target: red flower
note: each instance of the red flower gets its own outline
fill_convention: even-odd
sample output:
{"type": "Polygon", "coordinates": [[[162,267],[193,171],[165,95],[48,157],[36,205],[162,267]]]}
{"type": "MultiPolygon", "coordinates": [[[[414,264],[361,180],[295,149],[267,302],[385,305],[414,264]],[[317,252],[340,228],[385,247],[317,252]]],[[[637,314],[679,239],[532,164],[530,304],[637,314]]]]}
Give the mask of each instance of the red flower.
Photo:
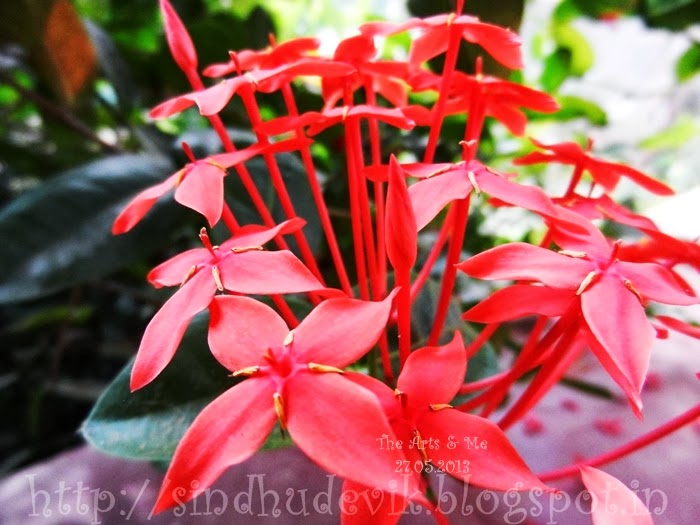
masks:
{"type": "Polygon", "coordinates": [[[209,487],[225,469],[250,457],[263,443],[278,420],[300,449],[324,469],[344,478],[409,498],[417,491],[417,483],[410,477],[401,485],[395,467],[404,459],[401,451],[381,450],[377,441],[383,434],[395,438],[378,401],[373,394],[344,377],[342,368],[362,357],[378,339],[386,324],[392,307],[393,294],[380,303],[341,298],[327,300],[311,312],[296,329],[290,331],[284,322],[270,307],[249,298],[233,296],[218,296],[212,304],[209,343],[214,356],[236,376],[249,376],[246,380],[230,389],[204,409],[185,434],[176,451],[155,506],[156,513],[176,504],[175,493],[181,502],[191,499],[209,487]],[[191,480],[197,480],[198,486],[192,490],[191,480]]]}
{"type": "Polygon", "coordinates": [[[175,61],[182,71],[189,72],[196,72],[198,65],[198,61],[195,48],[189,35],[184,25],[172,6],[169,0],[160,0],[160,7],[163,17],[164,25],[166,36],[171,53],[175,61]]]}
{"type": "Polygon", "coordinates": [[[296,149],[302,142],[295,140],[287,140],[268,145],[256,144],[237,152],[219,154],[196,160],[188,144],[182,144],[191,162],[161,183],[148,188],[137,195],[125,208],[114,221],[112,229],[113,235],[127,232],[137,225],[159,198],[174,188],[176,189],[174,197],[177,202],[198,212],[206,218],[211,228],[218,222],[222,213],[224,198],[224,187],[223,180],[227,173],[227,169],[246,161],[259,154],[266,153],[276,153],[296,149]]]}
{"type": "Polygon", "coordinates": [[[333,107],[345,94],[347,89],[351,92],[363,87],[370,88],[384,97],[396,107],[404,107],[407,103],[407,97],[405,80],[408,75],[409,67],[405,62],[381,60],[374,60],[377,53],[373,38],[363,35],[357,35],[341,41],[334,53],[333,60],[351,65],[356,70],[345,77],[324,78],[322,84],[322,92],[326,107],[333,107]]]}
{"type": "MultiPolygon", "coordinates": [[[[558,253],[543,248],[521,243],[511,243],[487,250],[459,264],[458,268],[473,277],[482,278],[540,282],[550,287],[568,290],[580,299],[580,310],[585,330],[590,332],[589,342],[592,350],[611,376],[627,394],[636,412],[641,410],[640,392],[647,372],[654,331],[645,314],[644,303],[649,300],[666,304],[691,305],[700,302],[690,290],[684,289],[671,271],[658,264],[620,261],[617,253],[619,242],[611,245],[598,230],[581,217],[580,225],[587,228],[587,236],[575,236],[554,231],[555,242],[566,249],[558,253]]],[[[527,307],[538,313],[549,309],[550,313],[560,316],[567,305],[567,294],[534,287],[527,292],[522,286],[512,287],[489,301],[488,310],[492,311],[501,308],[508,312],[530,302],[527,307]]]]}
{"type": "MultiPolygon", "coordinates": [[[[421,470],[416,465],[426,467],[428,471],[441,469],[463,481],[481,487],[500,491],[538,489],[548,489],[530,470],[501,430],[492,422],[483,418],[454,410],[449,404],[457,394],[464,381],[467,365],[466,351],[458,331],[451,342],[441,347],[424,347],[410,354],[398,379],[397,388],[394,392],[382,383],[367,376],[355,374],[350,379],[372,391],[378,398],[406,455],[409,470],[417,479],[421,470]]],[[[394,523],[398,518],[397,512],[408,504],[408,499],[395,503],[388,494],[382,497],[379,512],[366,497],[352,502],[357,512],[343,517],[343,523],[394,523]],[[393,508],[393,516],[385,516],[393,508]]],[[[354,482],[346,482],[343,490],[362,492],[365,488],[354,482]]]]}
{"type": "Polygon", "coordinates": [[[482,22],[477,17],[452,13],[429,17],[424,19],[414,18],[403,23],[379,22],[371,22],[359,27],[362,34],[370,36],[387,36],[414,29],[421,29],[421,35],[412,42],[409,58],[412,67],[417,68],[424,62],[447,51],[452,31],[459,32],[460,36],[468,42],[477,44],[484,48],[492,57],[505,66],[512,69],[518,69],[522,67],[521,47],[521,39],[516,34],[505,28],[482,22]]]}
{"type": "Polygon", "coordinates": [[[532,152],[514,161],[515,165],[526,165],[553,162],[575,166],[588,172],[596,183],[600,184],[607,192],[613,191],[622,176],[626,177],[650,192],[661,195],[670,195],[674,193],[672,189],[663,183],[636,170],[626,165],[601,160],[592,156],[590,150],[592,145],[590,141],[587,150],[582,149],[579,145],[573,142],[566,142],[548,145],[539,142],[531,138],[532,143],[539,148],[548,151],[544,152],[537,151],[532,152]]]}
{"type": "Polygon", "coordinates": [[[285,222],[273,228],[265,229],[255,225],[245,226],[234,236],[219,246],[212,245],[204,228],[199,235],[205,247],[186,251],[181,253],[153,269],[148,276],[149,281],[156,287],[181,285],[179,289],[161,308],[151,320],[144,333],[132,371],[131,382],[132,391],[141,388],[153,380],[171,360],[190,321],[195,315],[209,307],[218,290],[247,294],[270,294],[293,293],[324,290],[323,286],[299,260],[289,250],[265,251],[261,246],[276,236],[296,231],[304,225],[304,220],[296,218],[285,222]]]}

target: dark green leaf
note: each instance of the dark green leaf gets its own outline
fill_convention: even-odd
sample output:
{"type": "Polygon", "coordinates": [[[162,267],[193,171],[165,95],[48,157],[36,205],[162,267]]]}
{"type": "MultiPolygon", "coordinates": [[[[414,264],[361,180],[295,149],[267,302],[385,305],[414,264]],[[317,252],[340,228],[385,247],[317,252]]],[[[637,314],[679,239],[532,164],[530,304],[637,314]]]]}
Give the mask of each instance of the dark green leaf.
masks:
{"type": "Polygon", "coordinates": [[[695,2],[695,0],[647,0],[645,1],[649,15],[653,17],[663,15],[689,5],[695,2]]]}
{"type": "Polygon", "coordinates": [[[114,237],[111,233],[112,222],[124,205],[139,191],[160,181],[175,168],[162,157],[124,154],[105,158],[68,171],[18,198],[0,212],[0,258],[3,262],[3,271],[0,277],[0,304],[35,298],[103,277],[147,256],[168,240],[166,233],[173,228],[173,222],[180,211],[170,200],[150,212],[144,221],[128,234],[114,237]]]}
{"type": "Polygon", "coordinates": [[[688,80],[700,71],[700,43],[694,43],[679,59],[676,65],[676,74],[679,81],[683,82],[688,80]]]}

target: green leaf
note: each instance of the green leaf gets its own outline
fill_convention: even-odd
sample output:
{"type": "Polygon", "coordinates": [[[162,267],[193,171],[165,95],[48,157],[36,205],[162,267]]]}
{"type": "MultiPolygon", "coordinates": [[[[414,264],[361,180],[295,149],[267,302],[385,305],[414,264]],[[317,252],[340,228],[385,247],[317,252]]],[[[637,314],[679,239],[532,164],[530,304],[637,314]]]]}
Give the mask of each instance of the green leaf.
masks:
{"type": "Polygon", "coordinates": [[[646,5],[649,15],[653,17],[663,15],[694,3],[697,0],[646,0],[646,5]]]}
{"type": "Polygon", "coordinates": [[[583,75],[594,63],[594,54],[592,49],[583,35],[570,24],[554,24],[552,28],[553,38],[559,46],[570,51],[571,55],[570,68],[570,74],[577,76],[583,75]]]}
{"type": "Polygon", "coordinates": [[[236,382],[228,377],[228,371],[213,358],[208,349],[206,341],[208,315],[204,312],[195,318],[187,331],[173,360],[157,379],[143,388],[131,394],[129,385],[132,363],[127,365],[99,398],[81,429],[82,434],[91,445],[107,453],[118,456],[148,460],[169,460],[182,436],[193,420],[206,405],[236,382]]]}
{"type": "Polygon", "coordinates": [[[551,93],[556,92],[564,81],[570,76],[571,66],[571,55],[570,51],[564,48],[557,48],[554,52],[545,58],[543,71],[540,77],[540,83],[545,91],[551,93]]]}
{"type": "Polygon", "coordinates": [[[674,124],[668,128],[647,138],[640,143],[640,147],[650,150],[665,149],[677,149],[684,145],[689,140],[699,131],[699,127],[691,116],[686,114],[680,116],[674,124]]]}
{"type": "Polygon", "coordinates": [[[593,125],[602,126],[607,125],[607,116],[605,112],[600,106],[593,102],[576,96],[565,95],[557,98],[557,100],[560,105],[560,110],[554,116],[557,120],[564,121],[582,117],[588,119],[593,125]]]}
{"type": "Polygon", "coordinates": [[[180,209],[169,200],[150,212],[144,221],[128,234],[117,236],[111,234],[112,222],[121,209],[137,192],[160,181],[175,169],[165,158],[153,156],[125,154],[109,157],[72,169],[14,200],[0,212],[0,258],[3,262],[3,270],[0,276],[0,304],[33,299],[103,277],[147,256],[166,242],[180,209]]]}
{"type": "Polygon", "coordinates": [[[679,81],[683,82],[688,80],[700,71],[700,43],[694,43],[679,59],[676,65],[676,74],[679,81]]]}

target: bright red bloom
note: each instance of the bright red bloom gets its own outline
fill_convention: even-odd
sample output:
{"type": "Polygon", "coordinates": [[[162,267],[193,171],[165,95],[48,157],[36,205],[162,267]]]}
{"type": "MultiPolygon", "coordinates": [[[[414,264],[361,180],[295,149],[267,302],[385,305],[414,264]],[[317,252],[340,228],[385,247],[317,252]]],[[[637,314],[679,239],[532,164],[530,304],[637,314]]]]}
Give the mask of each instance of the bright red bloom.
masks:
{"type": "Polygon", "coordinates": [[[589,466],[580,466],[581,478],[586,488],[592,496],[591,511],[593,525],[653,525],[653,521],[647,508],[637,495],[616,478],[604,472],[589,466]]]}
{"type": "MultiPolygon", "coordinates": [[[[572,299],[580,299],[580,310],[586,329],[593,336],[589,341],[592,350],[611,376],[627,394],[635,411],[641,411],[640,391],[647,373],[654,331],[645,314],[644,303],[649,300],[667,304],[690,305],[700,302],[690,290],[684,289],[671,271],[658,264],[620,261],[617,256],[618,243],[611,245],[598,230],[581,217],[581,226],[587,226],[587,237],[577,237],[555,232],[555,241],[566,250],[558,253],[543,248],[521,243],[506,244],[483,252],[459,264],[458,268],[473,277],[482,278],[540,282],[550,287],[567,290],[572,299]]],[[[530,309],[532,313],[549,313],[561,315],[568,305],[567,294],[534,287],[530,290],[519,286],[510,288],[488,301],[488,311],[517,309],[519,304],[530,309]]],[[[485,305],[480,312],[487,312],[485,305]]]]}
{"type": "Polygon", "coordinates": [[[557,198],[551,199],[554,203],[567,208],[585,217],[590,220],[605,219],[636,228],[642,231],[658,231],[658,228],[651,219],[635,213],[627,208],[615,202],[607,195],[602,195],[598,197],[584,197],[574,193],[568,197],[557,198]]]}
{"type": "MultiPolygon", "coordinates": [[[[431,466],[427,469],[440,469],[465,482],[481,487],[502,491],[513,490],[548,489],[530,470],[499,427],[487,419],[454,410],[449,404],[457,394],[464,381],[467,365],[467,357],[461,337],[457,331],[451,342],[441,347],[425,347],[411,353],[403,368],[395,392],[379,381],[367,376],[355,375],[350,378],[374,393],[382,405],[406,455],[410,472],[418,479],[421,470],[416,465],[431,466]]],[[[408,500],[398,503],[385,494],[378,512],[367,498],[352,503],[359,509],[356,514],[344,516],[343,523],[394,523],[399,517],[385,515],[393,507],[394,514],[408,504],[408,500]],[[362,521],[373,515],[373,520],[362,521]]],[[[343,489],[362,492],[363,488],[347,481],[343,489]]]]}
{"type": "Polygon", "coordinates": [[[219,290],[245,294],[276,294],[321,291],[325,288],[289,250],[267,251],[262,249],[262,245],[278,235],[292,233],[304,226],[304,220],[297,218],[268,229],[253,225],[245,226],[234,236],[219,246],[212,246],[205,229],[201,229],[200,237],[205,247],[186,251],[157,266],[148,275],[149,281],[158,288],[165,286],[180,286],[179,290],[175,292],[154,316],[145,330],[132,371],[131,380],[131,391],[141,388],[153,380],[171,360],[191,319],[199,312],[207,309],[219,290]]]}
{"type": "Polygon", "coordinates": [[[546,152],[535,151],[513,161],[517,165],[526,165],[553,162],[575,166],[588,172],[596,183],[600,184],[607,192],[613,192],[621,177],[626,177],[647,190],[658,195],[670,195],[674,193],[672,189],[665,184],[645,174],[626,165],[602,160],[592,156],[590,150],[592,145],[590,140],[587,151],[574,142],[566,142],[548,145],[531,138],[532,143],[546,152]]]}
{"type": "Polygon", "coordinates": [[[204,69],[203,74],[208,77],[217,78],[242,71],[244,72],[257,69],[267,70],[274,69],[307,58],[315,58],[313,54],[321,44],[319,39],[308,37],[302,37],[276,44],[272,44],[264,50],[242,50],[235,53],[235,61],[233,58],[225,63],[209,65],[204,69]]]}
{"type": "Polygon", "coordinates": [[[334,53],[333,60],[348,64],[355,68],[354,72],[345,77],[324,78],[322,84],[322,92],[326,107],[333,107],[346,94],[346,90],[353,92],[360,88],[370,88],[384,97],[395,107],[404,107],[408,102],[406,81],[409,71],[409,66],[405,62],[381,60],[375,60],[377,53],[373,38],[363,35],[357,35],[341,41],[334,53]]]}
{"type": "Polygon", "coordinates": [[[370,22],[359,27],[362,34],[370,36],[387,36],[414,29],[420,29],[421,35],[412,42],[409,58],[409,62],[413,68],[417,68],[423,63],[447,51],[451,35],[454,31],[458,32],[462,38],[468,42],[477,44],[484,48],[492,57],[505,66],[512,69],[518,69],[522,68],[521,41],[518,35],[507,29],[480,21],[477,17],[452,13],[429,17],[424,19],[414,18],[402,23],[380,22],[370,22]]]}
{"type": "Polygon", "coordinates": [[[417,491],[417,484],[410,477],[401,485],[395,468],[403,459],[402,451],[381,450],[377,440],[384,435],[396,438],[376,397],[344,376],[342,368],[362,357],[378,339],[387,322],[392,306],[393,294],[381,302],[367,302],[344,298],[330,299],[317,306],[293,332],[271,308],[250,298],[234,296],[218,296],[212,304],[209,344],[215,357],[235,375],[250,377],[223,394],[203,410],[185,434],[176,451],[155,507],[156,513],[175,504],[174,493],[182,502],[191,499],[209,487],[225,469],[250,457],[262,444],[278,420],[300,449],[324,469],[342,477],[409,498],[417,491]],[[198,480],[198,486],[192,490],[191,480],[198,480]]]}
{"type": "Polygon", "coordinates": [[[405,178],[403,171],[393,155],[390,161],[390,172],[386,204],[386,226],[385,239],[388,258],[397,272],[409,272],[415,263],[417,256],[417,235],[418,229],[405,178]]]}
{"type": "Polygon", "coordinates": [[[161,197],[175,188],[175,200],[181,204],[198,212],[204,216],[212,228],[221,218],[224,201],[224,187],[223,180],[227,173],[227,169],[244,162],[262,153],[276,153],[295,149],[304,142],[289,140],[266,145],[257,144],[235,152],[212,155],[196,161],[189,147],[183,143],[186,152],[190,158],[191,162],[162,182],[146,189],[134,197],[114,221],[112,229],[113,235],[127,232],[136,226],[161,197]]]}
{"type": "MultiPolygon", "coordinates": [[[[493,117],[507,127],[511,133],[519,136],[524,134],[527,121],[527,117],[519,108],[524,108],[545,113],[553,113],[559,109],[559,105],[550,95],[528,87],[493,76],[480,74],[468,75],[455,70],[452,78],[445,109],[445,115],[462,114],[469,112],[473,106],[473,100],[478,99],[485,116],[493,117]]],[[[408,80],[414,92],[430,89],[440,90],[442,77],[426,71],[422,71],[408,80]]],[[[419,125],[429,125],[433,122],[428,120],[424,122],[418,122],[419,125]]]]}
{"type": "Polygon", "coordinates": [[[290,82],[298,76],[343,76],[352,72],[352,68],[345,64],[314,59],[307,59],[280,66],[274,69],[266,70],[256,70],[248,72],[243,75],[224,80],[215,85],[205,89],[177,96],[163,102],[151,110],[149,116],[154,119],[165,118],[182,111],[196,104],[203,116],[210,116],[219,113],[229,102],[238,90],[247,85],[256,90],[268,93],[276,90],[281,82],[290,82]]]}

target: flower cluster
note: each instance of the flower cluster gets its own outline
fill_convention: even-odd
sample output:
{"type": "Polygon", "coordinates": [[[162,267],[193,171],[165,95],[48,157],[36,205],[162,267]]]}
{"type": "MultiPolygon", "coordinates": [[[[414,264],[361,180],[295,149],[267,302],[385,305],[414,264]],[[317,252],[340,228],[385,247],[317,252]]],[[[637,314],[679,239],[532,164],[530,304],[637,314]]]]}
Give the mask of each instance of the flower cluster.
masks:
{"type": "MultiPolygon", "coordinates": [[[[392,496],[385,501],[416,502],[432,510],[437,521],[445,521],[428,489],[430,470],[449,464],[466,466],[446,471],[460,480],[493,490],[553,490],[533,474],[503,432],[524,416],[566,372],[583,350],[589,349],[627,397],[634,413],[642,414],[641,393],[654,341],[670,328],[697,337],[697,329],[675,318],[648,318],[648,302],[687,306],[700,301],[675,268],[679,264],[700,265],[700,246],[662,234],[653,222],[614,202],[610,195],[622,176],[658,195],[673,193],[666,185],[630,167],[600,159],[573,142],[547,145],[531,139],[537,150],[515,161],[516,165],[553,162],[574,166],[571,181],[564,195],[552,197],[484,164],[477,157],[486,117],[496,119],[514,134],[523,135],[528,111],[555,112],[558,104],[550,95],[482,73],[480,59],[473,75],[455,70],[461,41],[477,45],[508,69],[522,68],[520,38],[511,31],[463,14],[461,0],[453,13],[397,24],[380,22],[364,24],[357,35],[340,42],[332,57],[320,57],[317,39],[305,38],[271,44],[266,50],[229,52],[229,61],[204,68],[204,76],[221,79],[205,88],[192,40],[168,0],[160,0],[171,54],[194,90],[166,101],[152,110],[152,118],[165,118],[196,105],[218,134],[225,152],[199,159],[183,144],[191,162],[160,184],[137,194],[113,225],[115,235],[135,227],[158,199],[174,188],[174,199],[202,215],[211,229],[222,220],[231,236],[216,247],[203,227],[199,236],[204,247],[188,250],[155,267],[147,277],[155,287],[179,287],[148,324],[132,370],[132,391],[153,381],[172,358],[192,317],[208,309],[210,353],[232,374],[232,387],[201,411],[178,446],[154,510],[161,511],[204,492],[226,468],[255,454],[276,426],[322,468],[345,479],[344,491],[376,490],[392,496]],[[491,205],[520,207],[540,216],[547,227],[541,244],[507,243],[461,260],[473,194],[487,194],[491,205]],[[342,250],[314,164],[311,137],[332,126],[342,131],[352,237],[351,262],[342,250]],[[501,323],[525,316],[537,316],[529,336],[510,369],[475,383],[465,383],[467,364],[501,323]],[[281,152],[298,154],[303,162],[331,261],[330,269],[318,263],[296,211],[276,156],[281,152]],[[472,342],[444,328],[459,271],[475,279],[514,280],[464,313],[464,319],[486,325],[472,342]],[[412,338],[412,306],[445,248],[446,259],[429,338],[421,343],[412,338]],[[391,127],[406,131],[422,126],[429,128],[422,161],[402,164],[385,150],[380,131],[391,127]],[[238,151],[218,113],[239,96],[258,141],[238,151]],[[435,159],[444,119],[453,114],[467,114],[460,159],[435,159]],[[286,220],[278,225],[244,163],[254,157],[262,157],[286,220]],[[240,225],[234,202],[226,202],[224,189],[228,176],[239,177],[263,224],[240,225]],[[293,83],[301,76],[319,77],[324,104],[318,111],[299,113],[293,83]],[[375,39],[409,31],[413,39],[407,61],[381,60],[375,39]],[[603,218],[637,229],[646,237],[633,245],[607,238],[591,221],[603,218]],[[288,114],[264,120],[255,94],[281,93],[288,114]],[[534,372],[528,385],[497,424],[487,418],[501,405],[514,382],[534,372]],[[425,262],[417,269],[419,231],[432,225],[440,229],[425,262]],[[312,309],[301,321],[284,294],[305,294],[312,309]],[[409,94],[435,92],[433,106],[411,105],[409,94]],[[470,440],[453,442],[453,436],[478,436],[489,448],[475,450],[470,440]],[[445,54],[441,72],[430,71],[425,62],[445,54]],[[377,359],[382,371],[370,375],[362,364],[377,359]],[[585,174],[591,177],[587,196],[578,192],[585,174]],[[421,467],[402,473],[395,467],[404,463],[421,467]],[[294,238],[294,252],[285,237],[294,238]]],[[[636,512],[633,521],[623,521],[624,509],[639,503],[624,486],[616,494],[617,518],[608,507],[595,511],[593,522],[651,524],[650,516],[636,512]]],[[[343,523],[393,523],[399,516],[362,500],[343,523]]],[[[580,467],[583,481],[594,495],[613,478],[589,465],[580,467]]]]}

